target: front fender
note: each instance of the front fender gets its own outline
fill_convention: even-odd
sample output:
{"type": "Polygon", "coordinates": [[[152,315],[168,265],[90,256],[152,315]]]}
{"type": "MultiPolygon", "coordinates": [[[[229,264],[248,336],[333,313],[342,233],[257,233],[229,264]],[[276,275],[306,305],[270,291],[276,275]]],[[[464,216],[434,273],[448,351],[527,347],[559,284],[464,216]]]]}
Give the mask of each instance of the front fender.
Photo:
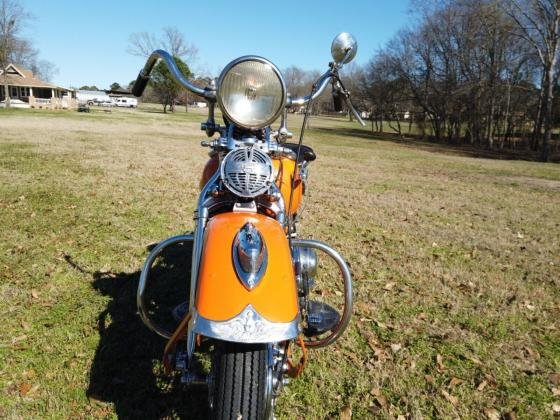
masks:
{"type": "Polygon", "coordinates": [[[241,213],[222,213],[211,218],[206,226],[199,270],[193,315],[193,332],[222,340],[241,342],[265,342],[280,341],[296,337],[298,333],[299,323],[299,312],[296,283],[289,244],[282,226],[274,219],[259,214],[241,213]],[[232,255],[232,249],[235,237],[241,228],[248,222],[254,225],[261,234],[268,251],[268,262],[264,273],[258,285],[250,290],[243,286],[235,271],[232,255]]]}

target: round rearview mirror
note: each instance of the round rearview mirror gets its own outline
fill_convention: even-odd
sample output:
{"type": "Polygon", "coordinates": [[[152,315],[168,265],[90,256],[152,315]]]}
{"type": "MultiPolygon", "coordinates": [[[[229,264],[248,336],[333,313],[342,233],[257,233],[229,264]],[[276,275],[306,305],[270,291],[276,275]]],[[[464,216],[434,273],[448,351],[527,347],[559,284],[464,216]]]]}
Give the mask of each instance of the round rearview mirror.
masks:
{"type": "Polygon", "coordinates": [[[333,41],[331,45],[331,54],[336,64],[347,64],[353,60],[357,52],[357,42],[353,36],[349,33],[343,32],[336,36],[333,41]]]}

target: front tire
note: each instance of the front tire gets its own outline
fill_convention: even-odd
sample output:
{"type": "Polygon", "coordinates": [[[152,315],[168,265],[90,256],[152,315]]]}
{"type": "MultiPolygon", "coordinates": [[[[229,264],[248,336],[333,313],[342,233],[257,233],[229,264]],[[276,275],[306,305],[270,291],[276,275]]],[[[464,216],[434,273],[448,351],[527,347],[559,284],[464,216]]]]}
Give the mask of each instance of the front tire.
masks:
{"type": "Polygon", "coordinates": [[[213,372],[213,382],[211,386],[212,418],[222,420],[238,419],[249,420],[264,419],[266,414],[267,398],[267,344],[246,344],[226,342],[220,342],[215,348],[213,372]]]}

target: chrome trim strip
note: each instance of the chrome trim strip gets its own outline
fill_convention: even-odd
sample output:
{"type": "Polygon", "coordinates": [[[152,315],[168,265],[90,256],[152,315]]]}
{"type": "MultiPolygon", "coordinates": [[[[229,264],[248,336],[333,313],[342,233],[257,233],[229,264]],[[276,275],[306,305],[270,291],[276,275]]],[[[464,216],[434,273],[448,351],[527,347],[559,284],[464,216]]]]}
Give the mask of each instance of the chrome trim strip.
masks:
{"type": "Polygon", "coordinates": [[[244,309],[241,313],[230,319],[225,321],[213,321],[200,316],[195,308],[193,311],[193,324],[192,329],[193,333],[221,340],[242,343],[266,343],[282,341],[292,339],[297,337],[299,333],[299,313],[292,321],[285,323],[278,323],[269,321],[263,317],[249,304],[244,309]]]}

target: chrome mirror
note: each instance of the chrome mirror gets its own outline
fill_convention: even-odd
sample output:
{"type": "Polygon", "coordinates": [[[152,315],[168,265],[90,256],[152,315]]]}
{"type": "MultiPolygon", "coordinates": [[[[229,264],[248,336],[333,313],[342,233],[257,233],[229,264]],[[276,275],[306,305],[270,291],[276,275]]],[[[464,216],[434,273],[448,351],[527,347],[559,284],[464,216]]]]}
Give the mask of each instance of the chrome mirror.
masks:
{"type": "Polygon", "coordinates": [[[353,36],[349,33],[343,32],[336,36],[333,41],[331,45],[331,54],[335,63],[339,65],[346,64],[353,60],[357,52],[357,42],[353,36]]]}

